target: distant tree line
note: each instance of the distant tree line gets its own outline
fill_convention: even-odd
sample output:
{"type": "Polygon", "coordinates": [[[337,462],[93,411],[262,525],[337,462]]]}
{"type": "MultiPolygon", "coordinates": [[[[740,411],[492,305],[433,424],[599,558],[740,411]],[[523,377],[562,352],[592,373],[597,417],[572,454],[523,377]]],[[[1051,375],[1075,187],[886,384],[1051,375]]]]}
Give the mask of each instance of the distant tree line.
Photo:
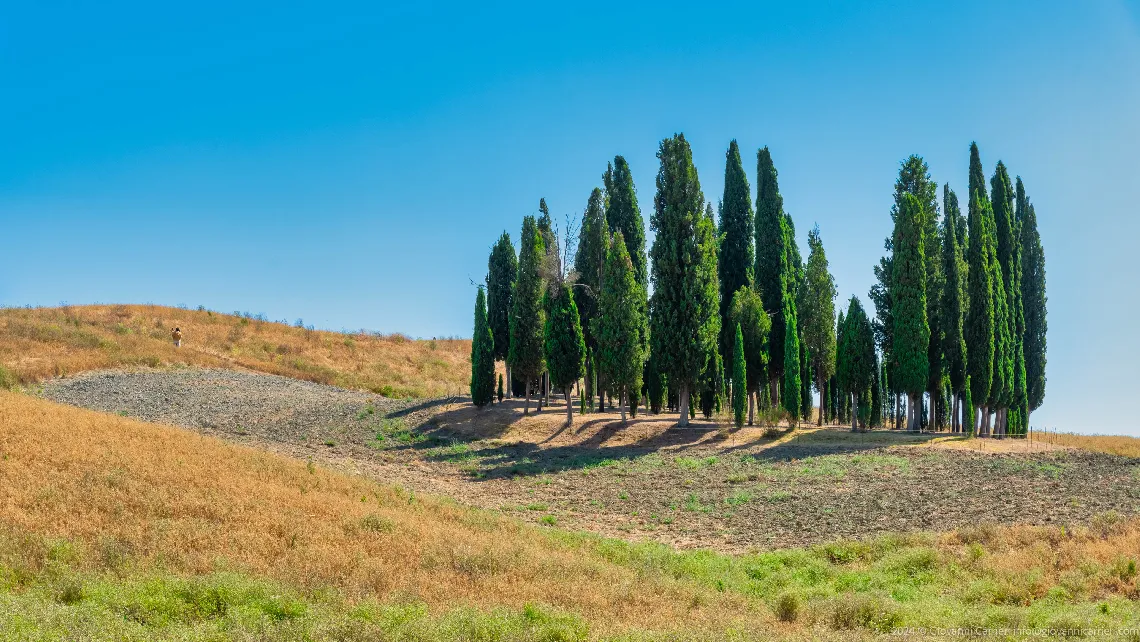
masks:
{"type": "Polygon", "coordinates": [[[820,396],[816,423],[846,422],[855,430],[883,426],[942,429],[988,436],[1023,434],[1044,398],[1047,330],[1044,258],[1034,210],[1019,176],[1014,182],[999,160],[987,190],[977,146],[971,144],[967,215],[963,215],[955,191],[943,184],[940,212],[936,186],[921,156],[902,161],[890,213],[894,229],[874,270],[876,281],[869,294],[876,315],[870,318],[857,296],[836,311],[836,290],[818,225],[807,234],[808,260],[802,261],[792,219],[784,209],[776,167],[766,146],[757,152],[756,207],[736,140],[726,152],[724,191],[716,213],[703,194],[688,141],[680,133],[661,142],[650,226],[656,236],[647,253],[644,224],[628,162],[617,155],[589,196],[571,255],[572,224],[568,222],[562,249],[543,198],[538,217],[524,216],[518,255],[506,231],[491,248],[485,288],[477,292],[471,390],[475,405],[491,404],[495,395],[495,361],[505,361],[506,389],[500,376],[497,397],[523,396],[525,414],[536,394],[540,411],[555,392],[565,396],[568,421],[573,421],[572,391],[577,386],[581,413],[614,406],[622,413],[677,411],[682,427],[699,411],[707,417],[729,410],[736,426],[755,423],[758,410],[804,420],[812,418],[812,389],[820,396]]]}

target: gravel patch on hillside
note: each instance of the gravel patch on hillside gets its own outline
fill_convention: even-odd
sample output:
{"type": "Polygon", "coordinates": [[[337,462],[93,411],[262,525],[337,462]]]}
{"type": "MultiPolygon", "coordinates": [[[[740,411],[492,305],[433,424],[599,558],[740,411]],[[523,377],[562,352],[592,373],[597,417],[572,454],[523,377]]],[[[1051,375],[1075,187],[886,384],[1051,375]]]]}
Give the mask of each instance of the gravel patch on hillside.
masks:
{"type": "Polygon", "coordinates": [[[187,368],[170,370],[148,369],[133,371],[96,371],[50,381],[43,386],[43,397],[58,402],[230,437],[253,437],[275,441],[292,442],[312,440],[330,440],[356,433],[368,434],[386,415],[414,410],[422,401],[389,399],[379,395],[267,374],[214,369],[187,368]]]}

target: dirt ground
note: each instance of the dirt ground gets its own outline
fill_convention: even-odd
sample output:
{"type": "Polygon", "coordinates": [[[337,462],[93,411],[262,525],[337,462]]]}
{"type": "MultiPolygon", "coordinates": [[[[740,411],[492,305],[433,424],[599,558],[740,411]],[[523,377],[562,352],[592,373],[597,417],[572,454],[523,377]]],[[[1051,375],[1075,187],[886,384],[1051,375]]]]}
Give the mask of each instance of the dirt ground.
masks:
{"type": "MultiPolygon", "coordinates": [[[[309,394],[299,421],[280,410],[260,419],[245,413],[239,423],[224,416],[174,418],[173,423],[532,521],[640,540],[656,540],[685,548],[714,548],[726,552],[812,544],[842,537],[861,537],[885,532],[944,530],[983,522],[1046,524],[1085,523],[1092,516],[1111,511],[1131,516],[1140,512],[1140,460],[1022,441],[971,440],[942,434],[913,435],[888,431],[854,434],[841,427],[745,428],[735,432],[713,422],[693,421],[688,428],[676,428],[676,415],[640,416],[623,424],[616,413],[576,414],[573,426],[566,426],[564,402],[524,417],[521,400],[475,410],[469,403],[443,399],[391,404],[359,396],[360,409],[345,411],[354,398],[331,394],[336,403],[321,417],[319,395],[309,394]]],[[[146,393],[107,398],[65,379],[45,385],[44,396],[138,417],[153,416],[152,403],[192,405],[195,389],[170,391],[153,401],[146,393]]],[[[248,374],[247,406],[265,389],[264,375],[248,374]]],[[[226,404],[201,404],[207,413],[226,404]]]]}

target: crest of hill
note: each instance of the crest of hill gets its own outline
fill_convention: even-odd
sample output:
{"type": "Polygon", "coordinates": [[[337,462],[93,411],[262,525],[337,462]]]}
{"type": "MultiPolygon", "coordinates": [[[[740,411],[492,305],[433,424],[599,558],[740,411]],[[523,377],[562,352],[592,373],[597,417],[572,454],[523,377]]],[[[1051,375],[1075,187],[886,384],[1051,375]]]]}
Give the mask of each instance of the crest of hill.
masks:
{"type": "Polygon", "coordinates": [[[90,370],[138,366],[184,365],[252,370],[353,389],[367,390],[390,397],[426,397],[463,394],[470,378],[470,339],[413,340],[402,334],[346,333],[315,330],[244,315],[224,314],[204,309],[192,310],[151,305],[90,305],[47,308],[0,308],[0,386],[7,387],[90,370]],[[174,347],[170,331],[177,326],[182,330],[182,347],[174,347]]]}

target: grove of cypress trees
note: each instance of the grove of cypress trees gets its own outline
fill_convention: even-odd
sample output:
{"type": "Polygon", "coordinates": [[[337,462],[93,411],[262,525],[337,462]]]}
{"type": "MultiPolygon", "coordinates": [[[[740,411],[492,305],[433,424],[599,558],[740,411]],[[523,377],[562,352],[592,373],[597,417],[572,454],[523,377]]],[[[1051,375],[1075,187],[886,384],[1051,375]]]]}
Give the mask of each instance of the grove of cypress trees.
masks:
{"type": "Polygon", "coordinates": [[[930,328],[927,321],[926,269],[924,247],[924,215],[922,203],[912,193],[904,193],[895,223],[891,285],[894,325],[893,345],[898,366],[899,388],[908,394],[908,430],[918,431],[920,417],[917,411],[921,404],[919,399],[927,387],[929,370],[928,348],[930,341],[930,328]]]}
{"type": "Polygon", "coordinates": [[[960,396],[964,388],[966,373],[965,317],[968,273],[957,227],[960,221],[960,208],[956,194],[945,184],[943,198],[945,214],[942,229],[942,241],[943,281],[940,317],[943,334],[943,355],[945,369],[950,381],[952,394],[951,427],[954,432],[962,430],[959,418],[960,396]]]}
{"type": "Polygon", "coordinates": [[[545,255],[545,244],[534,217],[526,216],[523,223],[519,264],[510,323],[510,342],[508,360],[517,377],[525,382],[524,414],[529,414],[529,403],[532,384],[545,369],[543,354],[543,331],[545,324],[545,316],[542,303],[544,287],[540,272],[545,255]]]}
{"type": "Polygon", "coordinates": [[[787,320],[784,315],[788,288],[787,224],[783,211],[783,200],[778,188],[778,175],[768,148],[764,147],[757,153],[757,188],[755,228],[755,244],[756,262],[754,272],[755,282],[762,297],[765,309],[772,318],[772,327],[769,334],[768,369],[770,396],[774,404],[778,400],[777,383],[784,374],[785,360],[786,328],[787,320]]]}
{"type": "Polygon", "coordinates": [[[730,325],[741,327],[747,376],[746,387],[749,399],[748,424],[753,425],[761,385],[766,382],[764,374],[768,358],[768,336],[771,329],[771,319],[764,309],[761,296],[754,286],[741,286],[733,296],[730,308],[730,325]]]}
{"type": "MultiPolygon", "coordinates": [[[[488,262],[487,287],[487,298],[488,318],[494,341],[494,359],[506,361],[509,353],[510,335],[510,324],[509,319],[513,301],[513,291],[518,269],[518,261],[508,233],[504,231],[492,249],[488,262]]],[[[506,379],[510,382],[511,374],[510,364],[506,363],[506,379]]]]}
{"type": "Polygon", "coordinates": [[[477,293],[474,316],[474,328],[471,352],[472,371],[470,389],[473,404],[480,408],[493,401],[495,381],[494,339],[488,320],[484,287],[480,286],[477,293]]]}
{"type": "Polygon", "coordinates": [[[544,329],[544,351],[551,387],[565,392],[568,424],[573,423],[573,404],[571,400],[572,387],[584,373],[584,362],[586,351],[579,313],[574,300],[573,291],[569,283],[561,282],[550,298],[550,306],[544,329]]]}
{"type": "Polygon", "coordinates": [[[732,334],[734,326],[730,319],[730,310],[734,296],[741,287],[749,286],[753,283],[755,258],[754,245],[754,216],[748,180],[744,170],[738,145],[735,139],[730,142],[726,157],[724,193],[720,208],[719,232],[718,273],[720,284],[720,307],[722,335],[721,349],[726,361],[733,359],[734,339],[732,334]]]}
{"type": "Polygon", "coordinates": [[[640,391],[647,354],[641,339],[646,333],[647,320],[644,315],[644,292],[639,284],[622,234],[618,231],[614,233],[608,249],[599,305],[599,314],[594,320],[594,332],[598,339],[598,367],[603,375],[610,392],[617,395],[623,421],[625,421],[625,406],[634,391],[640,391]]]}
{"type": "Polygon", "coordinates": [[[1028,202],[1021,225],[1022,263],[1022,297],[1025,320],[1024,348],[1026,368],[1027,407],[1024,422],[1028,427],[1030,413],[1041,405],[1045,394],[1046,378],[1045,374],[1047,341],[1046,286],[1045,258],[1038,229],[1034,206],[1028,202]]]}
{"type": "Polygon", "coordinates": [[[719,330],[719,307],[715,228],[712,220],[703,213],[704,199],[689,145],[682,134],[662,141],[657,155],[660,160],[651,226],[656,235],[650,254],[654,290],[651,305],[651,343],[656,362],[667,373],[669,386],[679,394],[680,426],[687,426],[690,413],[689,398],[711,352],[718,350],[719,330]]]}
{"type": "Polygon", "coordinates": [[[744,348],[744,340],[741,326],[738,322],[735,326],[735,335],[733,355],[732,400],[733,413],[735,426],[739,429],[743,426],[745,418],[745,397],[749,395],[747,385],[746,362],[744,348]]]}
{"type": "MultiPolygon", "coordinates": [[[[809,370],[822,399],[826,382],[835,371],[836,340],[835,329],[835,298],[837,292],[834,279],[830,273],[818,226],[814,226],[808,237],[809,251],[799,309],[806,352],[810,357],[809,370]]],[[[823,403],[817,424],[823,425],[823,403]]]]}

